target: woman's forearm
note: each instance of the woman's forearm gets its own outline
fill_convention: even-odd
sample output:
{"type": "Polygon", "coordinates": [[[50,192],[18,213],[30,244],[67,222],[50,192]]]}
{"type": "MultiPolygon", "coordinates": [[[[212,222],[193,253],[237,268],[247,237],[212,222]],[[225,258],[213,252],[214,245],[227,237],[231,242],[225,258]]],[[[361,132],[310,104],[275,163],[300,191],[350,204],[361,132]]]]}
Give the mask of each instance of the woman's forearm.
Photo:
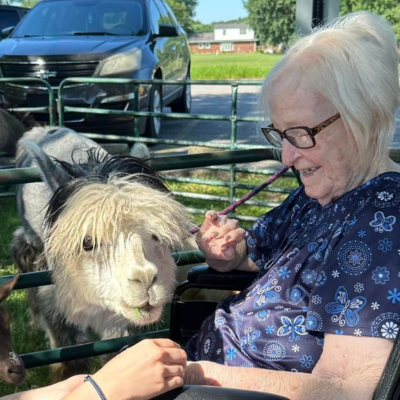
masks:
{"type": "Polygon", "coordinates": [[[352,385],[345,380],[337,379],[325,379],[311,374],[274,371],[256,368],[249,368],[231,367],[209,362],[190,363],[185,376],[185,384],[199,384],[246,390],[251,390],[281,395],[293,400],[367,400],[372,399],[373,391],[359,385],[352,385]]]}

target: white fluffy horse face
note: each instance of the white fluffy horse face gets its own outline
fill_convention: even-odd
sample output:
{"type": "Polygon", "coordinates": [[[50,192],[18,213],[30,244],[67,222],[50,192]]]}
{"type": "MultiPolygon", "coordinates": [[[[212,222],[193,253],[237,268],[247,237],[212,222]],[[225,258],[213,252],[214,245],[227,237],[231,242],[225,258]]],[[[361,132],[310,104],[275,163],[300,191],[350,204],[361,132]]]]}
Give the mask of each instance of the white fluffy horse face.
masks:
{"type": "Polygon", "coordinates": [[[145,325],[158,321],[161,316],[163,307],[171,298],[175,284],[175,263],[171,256],[168,246],[159,242],[153,235],[145,231],[139,231],[133,226],[127,224],[113,242],[102,242],[97,249],[92,247],[90,236],[86,236],[85,251],[75,258],[65,270],[71,276],[63,276],[69,283],[69,288],[77,292],[73,298],[85,299],[85,303],[107,309],[137,325],[145,325]]]}
{"type": "Polygon", "coordinates": [[[55,270],[54,278],[58,286],[60,307],[66,309],[69,315],[84,312],[83,306],[98,308],[109,311],[111,319],[124,319],[136,325],[144,325],[156,322],[160,318],[163,306],[171,299],[175,283],[175,264],[170,253],[170,248],[179,245],[186,238],[189,225],[189,218],[184,208],[167,193],[158,191],[140,183],[130,181],[126,178],[114,178],[105,183],[92,183],[82,186],[68,199],[55,223],[48,230],[45,245],[45,255],[50,268],[55,270]]]}

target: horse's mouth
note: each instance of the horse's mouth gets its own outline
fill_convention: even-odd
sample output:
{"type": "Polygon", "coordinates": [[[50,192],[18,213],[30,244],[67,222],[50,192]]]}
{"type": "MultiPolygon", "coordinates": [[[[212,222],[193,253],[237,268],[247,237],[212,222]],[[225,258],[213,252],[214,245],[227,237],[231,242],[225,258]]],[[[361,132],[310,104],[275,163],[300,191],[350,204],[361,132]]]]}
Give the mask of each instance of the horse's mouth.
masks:
{"type": "Polygon", "coordinates": [[[159,304],[155,305],[152,305],[148,303],[140,307],[136,307],[130,304],[123,302],[124,307],[127,313],[126,317],[131,321],[136,324],[143,325],[151,324],[158,321],[160,318],[162,313],[163,305],[159,304]]]}
{"type": "Polygon", "coordinates": [[[142,307],[138,307],[138,312],[141,313],[150,313],[153,309],[154,311],[155,307],[149,304],[146,305],[142,307]]]}

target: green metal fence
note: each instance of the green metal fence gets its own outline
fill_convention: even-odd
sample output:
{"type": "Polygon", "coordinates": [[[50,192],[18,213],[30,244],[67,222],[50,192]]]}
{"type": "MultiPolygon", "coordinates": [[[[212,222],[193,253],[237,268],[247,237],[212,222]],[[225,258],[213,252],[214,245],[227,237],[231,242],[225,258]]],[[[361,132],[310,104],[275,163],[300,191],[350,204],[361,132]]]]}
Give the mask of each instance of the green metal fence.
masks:
{"type": "MultiPolygon", "coordinates": [[[[250,117],[238,117],[237,112],[237,104],[238,86],[243,85],[259,85],[261,82],[211,81],[157,81],[157,84],[168,85],[185,84],[216,85],[230,85],[232,103],[230,116],[213,115],[192,115],[176,113],[157,113],[140,111],[124,111],[71,107],[65,105],[63,99],[63,90],[69,85],[79,83],[101,83],[130,84],[134,86],[136,109],[138,110],[138,101],[139,85],[151,85],[154,81],[136,81],[125,79],[72,78],[62,81],[58,91],[58,121],[61,126],[64,122],[64,114],[69,112],[90,114],[125,114],[137,117],[158,117],[178,119],[193,119],[223,121],[231,121],[231,137],[230,144],[204,142],[141,138],[139,134],[138,118],[137,118],[132,136],[117,136],[113,135],[85,134],[89,138],[107,141],[131,143],[140,142],[180,145],[192,145],[218,149],[229,150],[200,154],[155,158],[152,162],[153,167],[160,171],[166,170],[170,171],[188,168],[211,168],[230,172],[230,178],[229,182],[167,176],[168,180],[205,184],[230,188],[230,198],[219,196],[197,196],[203,199],[234,201],[237,188],[253,190],[254,185],[236,183],[236,172],[264,173],[269,174],[276,172],[269,169],[260,171],[253,168],[236,168],[235,164],[260,161],[274,158],[275,153],[271,148],[252,145],[241,145],[237,143],[237,125],[238,121],[255,122],[258,118],[250,117]]],[[[146,337],[168,337],[169,329],[161,331],[81,345],[60,349],[54,349],[22,355],[25,365],[29,368],[80,358],[84,358],[117,351],[126,344],[132,344],[146,337]]],[[[0,170],[0,185],[18,184],[41,181],[38,170],[34,168],[15,169],[11,168],[0,170]]],[[[54,92],[46,81],[33,78],[20,78],[11,80],[18,83],[23,81],[40,83],[47,88],[49,96],[49,106],[32,108],[14,108],[14,111],[49,112],[50,125],[55,125],[57,121],[54,92]]],[[[22,275],[15,289],[23,289],[52,284],[50,272],[46,271],[22,275]]],[[[204,256],[198,251],[172,254],[178,266],[204,262],[204,256]]],[[[275,207],[276,203],[249,201],[249,203],[270,207],[275,207]]],[[[291,192],[286,188],[269,188],[270,191],[285,193],[291,192]]],[[[0,285],[12,277],[11,276],[0,277],[0,285]]],[[[186,197],[196,195],[188,193],[175,193],[186,197]]],[[[0,79],[0,83],[10,83],[11,79],[0,79]]],[[[205,210],[192,210],[194,212],[204,212],[205,210]]]]}
{"type": "MultiPolygon", "coordinates": [[[[186,145],[193,144],[211,148],[228,149],[229,151],[170,157],[160,157],[153,160],[153,166],[159,171],[210,167],[214,169],[220,169],[224,165],[259,161],[274,158],[274,152],[271,148],[265,147],[260,149],[255,146],[248,146],[252,149],[242,150],[245,146],[236,144],[237,121],[256,121],[255,117],[237,117],[237,89],[240,84],[257,84],[253,82],[238,82],[191,81],[179,83],[188,84],[229,84],[232,88],[232,111],[231,116],[215,116],[197,115],[155,113],[136,111],[128,112],[134,116],[161,116],[167,118],[231,120],[231,141],[230,145],[211,143],[146,139],[138,137],[138,125],[132,137],[120,137],[109,135],[105,136],[101,135],[89,134],[88,136],[97,139],[129,142],[141,141],[145,142],[186,145]]],[[[167,337],[169,333],[168,329],[160,331],[152,332],[140,335],[97,342],[65,348],[48,350],[22,355],[23,360],[28,368],[56,363],[58,362],[110,353],[117,351],[125,345],[135,343],[146,337],[167,337]]],[[[41,181],[37,168],[27,168],[25,169],[7,169],[0,171],[0,185],[9,184],[16,184],[41,181]]],[[[50,271],[22,274],[16,289],[23,289],[52,284],[50,271]]],[[[250,189],[254,186],[235,183],[235,175],[238,170],[253,173],[260,172],[250,168],[237,168],[231,166],[224,169],[231,172],[231,182],[212,181],[207,184],[231,187],[231,193],[230,200],[234,200],[236,187],[250,189]]],[[[179,253],[173,255],[178,266],[204,262],[204,256],[198,251],[179,253]]],[[[62,123],[64,112],[104,113],[109,114],[121,113],[114,110],[82,109],[64,106],[61,95],[58,112],[62,123]]],[[[49,89],[49,108],[40,108],[40,112],[54,112],[55,99],[47,82],[37,79],[20,79],[29,81],[38,80],[49,89]]],[[[61,85],[59,91],[60,95],[67,82],[102,82],[106,80],[108,84],[112,80],[88,79],[79,79],[75,78],[64,81],[61,85]]],[[[143,81],[139,82],[117,79],[114,83],[125,83],[129,82],[135,85],[135,93],[138,93],[139,84],[148,84],[152,81],[143,81]]],[[[400,153],[396,150],[392,150],[391,156],[397,163],[400,159],[400,153]]],[[[157,84],[176,84],[176,81],[157,81],[157,84]]],[[[11,276],[0,277],[0,285],[12,277],[11,276]]],[[[190,179],[191,182],[204,184],[206,181],[190,179]]],[[[18,107],[17,111],[32,111],[32,109],[18,107]]],[[[11,81],[2,78],[0,82],[11,81]]],[[[54,115],[51,120],[52,125],[55,121],[54,115]]],[[[181,181],[190,181],[185,178],[181,178],[181,181]]],[[[274,187],[274,192],[280,189],[274,187]]],[[[263,172],[272,173],[268,170],[263,172]]]]}

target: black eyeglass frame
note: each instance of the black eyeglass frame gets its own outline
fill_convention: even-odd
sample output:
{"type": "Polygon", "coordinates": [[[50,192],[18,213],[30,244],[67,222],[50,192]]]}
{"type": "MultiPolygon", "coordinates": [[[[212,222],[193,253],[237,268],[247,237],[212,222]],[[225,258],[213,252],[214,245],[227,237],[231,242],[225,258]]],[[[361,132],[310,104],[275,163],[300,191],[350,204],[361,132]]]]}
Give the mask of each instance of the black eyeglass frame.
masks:
{"type": "Polygon", "coordinates": [[[338,113],[333,116],[327,119],[313,128],[311,128],[304,126],[299,126],[293,127],[286,129],[282,132],[274,127],[272,123],[269,127],[261,127],[262,132],[266,138],[273,146],[278,148],[282,148],[282,143],[285,138],[294,146],[301,149],[308,149],[313,147],[316,145],[315,136],[323,130],[341,117],[340,113],[338,113]],[[307,147],[301,147],[292,142],[293,138],[288,137],[286,132],[294,129],[304,129],[308,134],[312,141],[312,145],[307,147]],[[268,136],[271,131],[275,131],[280,135],[281,139],[281,146],[277,146],[276,144],[272,143],[268,136]]]}

